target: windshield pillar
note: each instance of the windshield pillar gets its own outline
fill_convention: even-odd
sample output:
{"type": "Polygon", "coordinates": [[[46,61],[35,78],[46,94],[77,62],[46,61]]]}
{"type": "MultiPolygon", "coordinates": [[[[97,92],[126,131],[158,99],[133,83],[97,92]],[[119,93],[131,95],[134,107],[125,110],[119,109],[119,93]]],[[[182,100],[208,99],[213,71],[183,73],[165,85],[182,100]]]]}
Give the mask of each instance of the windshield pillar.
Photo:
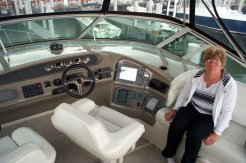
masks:
{"type": "Polygon", "coordinates": [[[190,28],[194,29],[195,27],[195,14],[196,0],[190,0],[190,10],[189,17],[190,21],[189,19],[190,27],[190,28]]]}

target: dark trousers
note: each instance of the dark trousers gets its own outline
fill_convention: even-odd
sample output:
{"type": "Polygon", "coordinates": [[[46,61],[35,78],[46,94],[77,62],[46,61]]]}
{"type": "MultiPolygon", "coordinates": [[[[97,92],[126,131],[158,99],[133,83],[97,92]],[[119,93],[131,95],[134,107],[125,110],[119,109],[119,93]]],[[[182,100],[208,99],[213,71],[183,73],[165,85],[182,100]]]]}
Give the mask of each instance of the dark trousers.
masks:
{"type": "Polygon", "coordinates": [[[212,115],[202,114],[197,111],[191,103],[189,103],[186,107],[180,108],[172,122],[171,121],[168,133],[167,142],[166,146],[162,152],[162,155],[167,158],[170,158],[174,156],[176,152],[178,146],[180,142],[185,131],[187,131],[186,137],[185,150],[184,154],[182,158],[182,163],[195,163],[196,159],[197,156],[201,146],[202,140],[206,137],[211,133],[213,132],[214,123],[213,122],[212,115]]]}

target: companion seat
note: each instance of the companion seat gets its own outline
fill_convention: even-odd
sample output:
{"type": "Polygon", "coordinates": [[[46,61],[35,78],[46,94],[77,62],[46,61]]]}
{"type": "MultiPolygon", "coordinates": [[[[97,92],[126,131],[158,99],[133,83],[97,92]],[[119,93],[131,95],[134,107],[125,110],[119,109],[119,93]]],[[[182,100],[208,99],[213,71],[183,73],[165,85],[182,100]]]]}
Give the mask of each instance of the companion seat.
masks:
{"type": "Polygon", "coordinates": [[[55,162],[56,152],[54,148],[43,138],[38,134],[31,129],[26,127],[22,127],[17,129],[12,133],[11,139],[8,135],[0,139],[0,163],[49,163],[53,163],[55,162]]]}

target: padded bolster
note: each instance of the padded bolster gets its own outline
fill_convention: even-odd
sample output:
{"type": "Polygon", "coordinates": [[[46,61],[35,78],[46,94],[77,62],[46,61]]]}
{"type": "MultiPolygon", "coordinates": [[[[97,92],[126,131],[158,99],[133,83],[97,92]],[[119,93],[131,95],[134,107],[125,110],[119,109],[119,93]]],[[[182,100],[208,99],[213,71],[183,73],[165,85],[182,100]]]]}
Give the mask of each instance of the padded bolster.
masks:
{"type": "Polygon", "coordinates": [[[71,106],[71,105],[66,103],[62,103],[55,109],[55,113],[53,117],[52,115],[52,118],[55,123],[55,124],[59,123],[63,124],[65,120],[70,120],[68,119],[73,118],[74,121],[78,121],[79,122],[87,125],[87,127],[90,126],[96,125],[101,122],[91,116],[86,112],[85,112],[80,109],[76,107],[71,106]],[[66,117],[69,116],[71,117],[66,117]]]}
{"type": "Polygon", "coordinates": [[[79,99],[81,100],[76,101],[73,103],[71,105],[76,108],[79,109],[79,110],[84,112],[87,113],[91,112],[96,106],[96,104],[94,103],[95,102],[87,98],[82,98],[84,99],[79,99]]]}
{"type": "Polygon", "coordinates": [[[100,106],[102,107],[99,107],[96,113],[96,116],[100,116],[99,117],[112,123],[112,122],[119,127],[122,128],[127,125],[135,121],[137,121],[123,114],[112,109],[105,106],[100,106]]]}
{"type": "Polygon", "coordinates": [[[16,129],[12,134],[12,139],[20,146],[27,143],[32,143],[38,146],[42,152],[46,155],[47,159],[52,160],[54,161],[56,156],[56,152],[54,148],[42,137],[38,134],[29,128],[25,127],[23,127],[16,129]]]}
{"type": "Polygon", "coordinates": [[[0,162],[3,163],[35,163],[47,163],[47,159],[46,157],[39,147],[33,144],[29,143],[28,143],[21,146],[15,150],[9,153],[0,159],[0,162]]]}

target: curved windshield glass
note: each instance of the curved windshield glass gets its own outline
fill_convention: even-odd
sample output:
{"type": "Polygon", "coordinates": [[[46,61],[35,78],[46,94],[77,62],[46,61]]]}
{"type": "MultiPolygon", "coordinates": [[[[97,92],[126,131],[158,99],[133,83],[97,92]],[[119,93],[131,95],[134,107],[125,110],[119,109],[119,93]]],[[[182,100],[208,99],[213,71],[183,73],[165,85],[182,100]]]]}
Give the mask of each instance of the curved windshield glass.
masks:
{"type": "MultiPolygon", "coordinates": [[[[121,41],[122,40],[143,42],[148,44],[157,45],[164,42],[178,33],[182,30],[182,27],[171,23],[151,20],[126,18],[122,17],[111,17],[113,16],[105,17],[106,16],[96,17],[91,16],[85,17],[80,16],[78,17],[73,17],[69,18],[65,17],[60,17],[51,19],[47,19],[28,21],[24,21],[2,24],[0,31],[0,37],[1,45],[5,50],[1,51],[0,55],[4,57],[6,61],[12,67],[37,61],[62,55],[70,55],[88,51],[87,46],[84,41],[80,41],[80,39],[86,40],[84,39],[94,40],[93,43],[95,49],[94,41],[98,43],[98,39],[109,39],[121,41]],[[53,42],[60,42],[63,46],[63,51],[57,55],[50,50],[50,47],[53,42]]],[[[144,51],[152,51],[149,49],[144,47],[144,51]]],[[[110,46],[114,46],[113,41],[110,46]]],[[[90,45],[88,50],[92,50],[90,45]]],[[[135,43],[135,48],[140,49],[139,47],[137,48],[135,43]]],[[[154,55],[155,51],[152,52],[154,55]]]]}
{"type": "MultiPolygon", "coordinates": [[[[1,40],[5,47],[19,45],[21,44],[37,42],[42,41],[46,41],[60,39],[67,39],[76,38],[91,24],[86,21],[85,22],[87,23],[81,23],[80,18],[58,18],[54,19],[49,19],[39,20],[19,22],[17,23],[5,24],[1,25],[0,34],[0,36],[1,40]]],[[[95,18],[87,18],[91,20],[92,22],[95,18]]]]}
{"type": "MultiPolygon", "coordinates": [[[[227,46],[233,47],[219,27],[216,19],[212,18],[216,11],[209,13],[208,8],[212,9],[211,0],[205,0],[197,1],[193,11],[189,11],[190,1],[148,0],[113,0],[109,1],[97,0],[74,1],[56,0],[42,1],[12,0],[14,1],[7,0],[0,3],[1,14],[0,17],[0,45],[2,50],[0,52],[0,71],[8,71],[13,68],[36,62],[58,58],[65,55],[74,55],[95,50],[114,52],[124,55],[129,55],[140,60],[145,57],[145,62],[159,67],[165,63],[156,61],[163,54],[170,54],[178,58],[194,66],[203,66],[202,54],[204,50],[211,46],[215,43],[199,34],[197,28],[201,30],[205,32],[215,39],[227,46]],[[50,47],[52,43],[61,43],[63,46],[63,51],[57,52],[52,51],[50,47]],[[187,23],[192,18],[196,28],[192,29],[183,22],[178,20],[183,20],[187,23]],[[149,54],[152,54],[152,61],[148,60],[149,54]],[[189,17],[192,12],[193,16],[189,17]]],[[[241,47],[245,47],[246,39],[245,35],[246,31],[244,17],[245,1],[216,1],[215,5],[218,6],[218,15],[225,13],[225,6],[230,6],[229,11],[232,11],[235,17],[228,17],[234,20],[233,25],[238,26],[243,25],[242,32],[236,32],[229,27],[228,18],[221,16],[221,18],[233,33],[232,34],[241,47]]],[[[228,71],[232,73],[237,80],[245,82],[245,65],[240,62],[237,54],[233,54],[234,56],[229,58],[228,71]]],[[[167,59],[169,64],[174,63],[173,61],[167,59]]]]}
{"type": "Polygon", "coordinates": [[[130,18],[108,17],[100,16],[102,17],[86,17],[64,18],[45,19],[41,20],[27,21],[14,23],[2,24],[0,31],[0,39],[5,47],[37,42],[67,39],[83,38],[90,39],[107,39],[128,40],[132,40],[146,42],[151,44],[156,45],[160,43],[169,38],[180,31],[182,28],[174,24],[151,20],[135,19],[130,18]]]}

